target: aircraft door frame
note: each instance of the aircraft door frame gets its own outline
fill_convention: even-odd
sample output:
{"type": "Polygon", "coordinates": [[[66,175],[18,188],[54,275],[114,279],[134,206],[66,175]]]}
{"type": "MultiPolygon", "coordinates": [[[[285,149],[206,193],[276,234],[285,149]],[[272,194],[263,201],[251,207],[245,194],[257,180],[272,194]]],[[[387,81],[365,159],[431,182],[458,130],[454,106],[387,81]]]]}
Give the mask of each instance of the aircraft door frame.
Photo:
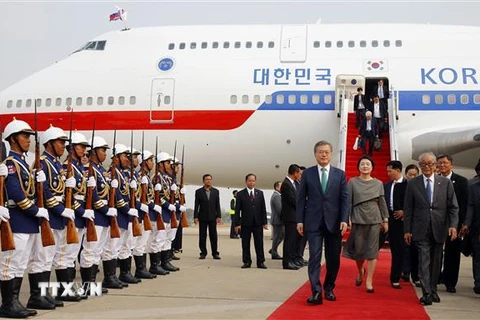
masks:
{"type": "Polygon", "coordinates": [[[152,80],[151,88],[150,103],[150,123],[174,123],[174,105],[175,79],[169,78],[156,78],[152,80]]]}
{"type": "Polygon", "coordinates": [[[307,57],[307,25],[294,25],[292,26],[282,26],[281,36],[280,57],[280,62],[305,62],[307,57]]]}
{"type": "Polygon", "coordinates": [[[348,106],[346,106],[351,113],[353,110],[353,99],[357,92],[357,88],[359,87],[363,88],[365,95],[365,87],[366,79],[363,75],[357,74],[341,74],[336,77],[335,84],[335,98],[336,96],[335,104],[335,110],[340,114],[340,107],[346,102],[348,102],[348,106]]]}

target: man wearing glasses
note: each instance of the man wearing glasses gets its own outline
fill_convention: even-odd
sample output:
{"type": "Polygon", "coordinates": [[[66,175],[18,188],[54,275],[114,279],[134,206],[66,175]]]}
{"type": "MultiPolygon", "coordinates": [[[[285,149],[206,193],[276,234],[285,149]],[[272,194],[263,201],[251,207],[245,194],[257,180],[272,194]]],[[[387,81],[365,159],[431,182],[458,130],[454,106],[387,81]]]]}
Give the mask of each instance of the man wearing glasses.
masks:
{"type": "Polygon", "coordinates": [[[419,156],[419,164],[422,174],[410,180],[407,186],[404,204],[404,238],[407,244],[416,246],[419,253],[419,275],[422,286],[423,295],[419,301],[424,305],[430,305],[434,302],[439,303],[440,299],[437,293],[437,282],[440,272],[443,246],[447,232],[452,242],[456,239],[459,214],[459,209],[452,182],[447,178],[435,174],[436,164],[435,154],[428,152],[419,156]]]}

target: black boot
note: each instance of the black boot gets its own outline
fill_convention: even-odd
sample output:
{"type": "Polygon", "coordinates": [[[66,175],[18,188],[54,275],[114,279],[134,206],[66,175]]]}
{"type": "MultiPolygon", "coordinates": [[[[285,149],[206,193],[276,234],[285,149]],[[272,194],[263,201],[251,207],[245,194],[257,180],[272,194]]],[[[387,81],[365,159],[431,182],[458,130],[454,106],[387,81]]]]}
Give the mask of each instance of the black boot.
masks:
{"type": "Polygon", "coordinates": [[[23,306],[19,300],[19,296],[22,283],[23,279],[23,277],[17,277],[13,279],[13,301],[14,307],[20,309],[25,310],[28,312],[29,316],[35,316],[37,315],[37,311],[33,309],[28,309],[24,306],[23,306]]]}
{"type": "Polygon", "coordinates": [[[134,254],[134,258],[136,266],[135,276],[136,278],[145,279],[151,279],[156,278],[156,275],[149,272],[146,268],[146,254],[145,254],[141,256],[135,256],[134,254]]]}
{"type": "Polygon", "coordinates": [[[135,284],[141,282],[141,280],[136,278],[132,275],[130,271],[131,267],[131,257],[130,257],[126,259],[119,259],[120,269],[120,273],[119,280],[126,283],[130,283],[135,284]]]}
{"type": "Polygon", "coordinates": [[[173,260],[180,260],[180,258],[176,256],[175,257],[174,250],[172,249],[170,249],[170,259],[173,260]]]}
{"type": "Polygon", "coordinates": [[[30,316],[27,310],[18,307],[14,302],[14,279],[5,281],[1,281],[1,286],[2,304],[0,308],[0,317],[11,318],[26,318],[30,316]]]}
{"type": "Polygon", "coordinates": [[[160,265],[160,252],[156,253],[150,253],[150,261],[151,265],[149,271],[151,273],[159,275],[166,275],[170,273],[170,272],[163,269],[160,265]]]}
{"type": "Polygon", "coordinates": [[[83,299],[88,299],[89,292],[88,287],[89,283],[91,282],[92,274],[92,267],[85,268],[81,267],[80,270],[83,288],[84,290],[84,294],[80,297],[83,299]]]}
{"type": "MultiPolygon", "coordinates": [[[[56,296],[55,298],[51,296],[50,291],[48,288],[45,297],[50,303],[55,304],[56,307],[64,307],[64,306],[63,302],[56,299],[56,296]]],[[[44,273],[43,271],[43,276],[44,282],[50,282],[50,279],[51,271],[45,271],[44,273]]]]}
{"type": "MultiPolygon", "coordinates": [[[[99,266],[94,264],[93,266],[92,264],[92,270],[91,277],[92,275],[91,281],[92,283],[96,283],[96,277],[98,272],[99,266]]],[[[102,285],[102,295],[109,293],[107,292],[109,291],[105,288],[103,288],[103,283],[102,285]]]]}
{"type": "Polygon", "coordinates": [[[121,279],[120,281],[116,275],[116,269],[120,267],[120,262],[119,264],[118,259],[113,259],[113,276],[114,280],[120,284],[125,288],[129,287],[128,283],[122,282],[121,279]]]}
{"type": "Polygon", "coordinates": [[[71,268],[67,268],[69,277],[68,279],[70,280],[67,282],[74,282],[74,281],[76,277],[76,268],[74,267],[69,267],[71,268]]]}
{"type": "Polygon", "coordinates": [[[175,272],[179,270],[180,269],[176,267],[171,264],[169,260],[169,251],[162,251],[161,254],[161,267],[166,270],[171,272],[175,272]]]}
{"type": "Polygon", "coordinates": [[[102,288],[121,289],[123,289],[123,284],[119,282],[114,278],[114,273],[115,275],[116,268],[115,264],[116,260],[109,260],[107,261],[103,261],[104,280],[102,282],[102,288]]]}
{"type": "Polygon", "coordinates": [[[30,297],[27,304],[27,308],[37,309],[44,310],[51,310],[55,309],[55,304],[49,302],[46,298],[41,296],[41,290],[38,283],[43,281],[43,273],[34,273],[32,274],[28,274],[30,286],[30,297]]]}
{"type": "MultiPolygon", "coordinates": [[[[58,293],[56,299],[58,300],[72,302],[78,302],[82,299],[79,295],[71,296],[66,296],[68,295],[62,296],[63,292],[64,294],[64,289],[61,285],[59,289],[58,287],[58,293]]],[[[56,272],[57,282],[71,282],[70,277],[70,271],[67,269],[56,269],[55,272],[56,272]]]]}

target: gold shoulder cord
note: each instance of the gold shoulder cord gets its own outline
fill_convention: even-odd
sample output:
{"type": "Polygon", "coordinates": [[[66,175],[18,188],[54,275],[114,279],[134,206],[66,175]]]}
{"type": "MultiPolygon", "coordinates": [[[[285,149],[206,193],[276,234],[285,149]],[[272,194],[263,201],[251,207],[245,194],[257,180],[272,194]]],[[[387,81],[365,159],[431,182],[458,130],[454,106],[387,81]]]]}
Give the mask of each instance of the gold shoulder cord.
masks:
{"type": "Polygon", "coordinates": [[[126,196],[130,195],[129,194],[129,186],[123,174],[117,169],[114,170],[117,170],[117,177],[119,177],[118,181],[119,180],[120,182],[120,178],[122,180],[122,184],[119,184],[119,187],[121,195],[126,196]],[[121,187],[123,183],[123,190],[121,187]]]}
{"type": "Polygon", "coordinates": [[[62,176],[61,172],[58,172],[59,179],[58,180],[58,186],[56,187],[55,188],[52,184],[53,179],[52,172],[52,164],[49,162],[51,161],[46,160],[49,178],[50,185],[49,186],[52,191],[57,194],[63,194],[65,190],[65,183],[62,176]]]}
{"type": "MultiPolygon", "coordinates": [[[[106,182],[104,177],[102,176],[101,176],[105,186],[102,192],[99,192],[99,187],[97,183],[97,193],[100,199],[107,199],[107,196],[109,192],[109,186],[106,182]]],[[[94,165],[94,171],[93,169],[95,181],[96,180],[98,183],[98,175],[97,168],[96,170],[94,165]]]]}
{"type": "Polygon", "coordinates": [[[24,187],[23,180],[21,174],[21,167],[24,167],[13,157],[9,157],[5,160],[11,160],[15,166],[20,186],[26,198],[33,198],[34,196],[35,190],[34,185],[34,181],[30,172],[32,171],[28,171],[28,183],[27,188],[24,187]]]}
{"type": "Polygon", "coordinates": [[[79,172],[79,169],[74,166],[73,165],[73,169],[75,173],[75,177],[77,174],[81,177],[82,181],[81,186],[79,189],[77,186],[77,182],[74,188],[75,193],[81,195],[86,195],[87,186],[85,178],[83,174],[84,173],[79,172]]]}

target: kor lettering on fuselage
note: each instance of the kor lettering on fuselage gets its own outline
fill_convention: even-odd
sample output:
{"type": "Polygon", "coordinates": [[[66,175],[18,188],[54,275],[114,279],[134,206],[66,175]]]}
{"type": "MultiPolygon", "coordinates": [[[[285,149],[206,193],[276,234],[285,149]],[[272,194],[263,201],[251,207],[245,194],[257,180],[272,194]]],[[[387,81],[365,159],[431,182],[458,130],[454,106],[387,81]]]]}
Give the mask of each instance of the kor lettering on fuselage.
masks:
{"type": "Polygon", "coordinates": [[[446,67],[441,69],[437,68],[421,68],[421,83],[424,84],[432,85],[442,84],[446,85],[463,84],[478,84],[478,77],[476,68],[456,68],[446,67]]]}

